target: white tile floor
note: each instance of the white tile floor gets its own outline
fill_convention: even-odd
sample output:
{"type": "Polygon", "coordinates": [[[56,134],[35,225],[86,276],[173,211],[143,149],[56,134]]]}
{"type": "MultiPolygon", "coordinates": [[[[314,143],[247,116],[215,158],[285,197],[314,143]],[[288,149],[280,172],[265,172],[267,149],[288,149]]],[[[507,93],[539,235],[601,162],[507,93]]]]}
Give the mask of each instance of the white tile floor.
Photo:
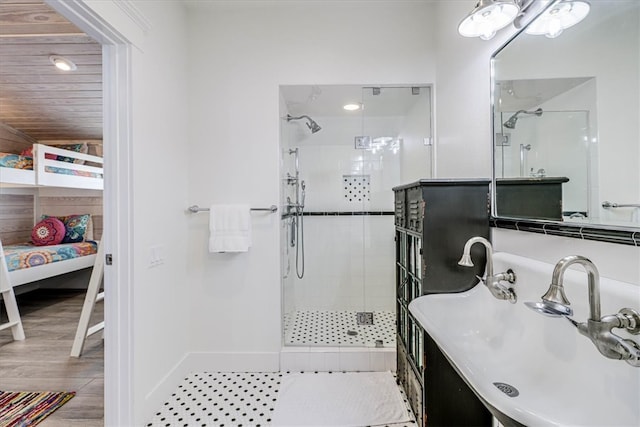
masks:
{"type": "MultiPolygon", "coordinates": [[[[215,427],[270,426],[272,416],[277,398],[282,373],[194,373],[185,378],[171,398],[157,412],[147,427],[215,427]]],[[[416,427],[416,422],[393,424],[387,427],[416,427]]],[[[411,418],[415,420],[411,411],[404,391],[399,387],[411,418]]]]}
{"type": "Polygon", "coordinates": [[[297,311],[285,316],[285,345],[301,345],[312,346],[316,345],[337,346],[366,346],[371,347],[375,346],[377,340],[382,340],[384,346],[395,348],[395,325],[396,317],[393,311],[376,311],[373,315],[373,325],[357,325],[357,311],[297,311]]]}

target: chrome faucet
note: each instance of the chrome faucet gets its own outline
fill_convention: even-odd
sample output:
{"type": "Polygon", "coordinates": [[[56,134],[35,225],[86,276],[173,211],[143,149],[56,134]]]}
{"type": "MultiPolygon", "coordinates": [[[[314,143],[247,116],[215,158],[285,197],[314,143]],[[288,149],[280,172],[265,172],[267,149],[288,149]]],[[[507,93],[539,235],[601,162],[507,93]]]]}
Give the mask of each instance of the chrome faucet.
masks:
{"type": "Polygon", "coordinates": [[[471,259],[470,251],[473,244],[480,243],[484,245],[486,249],[486,258],[485,279],[476,276],[489,290],[493,296],[499,299],[506,300],[512,303],[516,303],[517,297],[512,287],[505,285],[501,282],[505,281],[511,284],[515,283],[516,279],[515,273],[510,269],[506,272],[495,274],[493,272],[493,263],[492,256],[493,252],[491,244],[488,240],[480,236],[476,236],[469,239],[465,244],[462,256],[458,263],[460,266],[473,267],[474,265],[471,259]]]}
{"type": "Polygon", "coordinates": [[[632,334],[640,334],[640,314],[635,310],[628,308],[621,309],[617,314],[601,316],[599,274],[595,265],[587,258],[576,255],[571,255],[563,258],[556,264],[552,276],[550,287],[542,297],[542,303],[526,303],[524,304],[542,314],[553,316],[564,316],[575,326],[581,334],[589,338],[597,348],[601,354],[608,358],[624,360],[633,366],[640,367],[640,345],[632,340],[623,338],[611,332],[615,328],[625,329],[632,334]],[[584,267],[588,275],[589,319],[584,323],[579,323],[568,317],[573,314],[573,310],[569,307],[570,303],[566,297],[563,285],[563,276],[566,270],[573,264],[578,264],[584,267]]]}

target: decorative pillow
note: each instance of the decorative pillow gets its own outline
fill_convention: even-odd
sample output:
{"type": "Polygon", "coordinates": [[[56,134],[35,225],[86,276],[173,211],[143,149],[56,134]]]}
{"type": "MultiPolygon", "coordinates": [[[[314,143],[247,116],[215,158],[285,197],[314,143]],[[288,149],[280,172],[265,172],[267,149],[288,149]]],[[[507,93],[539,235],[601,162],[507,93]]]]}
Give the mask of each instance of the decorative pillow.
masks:
{"type": "Polygon", "coordinates": [[[91,225],[91,234],[93,234],[91,217],[90,214],[82,214],[80,215],[74,215],[51,217],[43,214],[43,218],[55,218],[61,221],[65,228],[65,234],[62,243],[72,243],[81,242],[87,240],[88,231],[91,225]]]}
{"type": "Polygon", "coordinates": [[[0,153],[0,166],[5,167],[19,169],[26,169],[33,170],[33,162],[32,158],[20,155],[9,153],[0,153]]]}
{"type": "Polygon", "coordinates": [[[54,245],[62,243],[65,236],[66,229],[64,223],[58,219],[53,217],[49,217],[42,220],[33,227],[31,237],[33,244],[37,246],[54,245]]]}

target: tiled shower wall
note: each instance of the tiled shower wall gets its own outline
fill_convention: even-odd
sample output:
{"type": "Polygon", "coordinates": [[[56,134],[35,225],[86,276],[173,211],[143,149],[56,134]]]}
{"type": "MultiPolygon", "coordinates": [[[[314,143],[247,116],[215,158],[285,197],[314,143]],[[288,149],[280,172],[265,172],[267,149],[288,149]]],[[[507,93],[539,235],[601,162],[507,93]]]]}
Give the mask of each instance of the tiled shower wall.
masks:
{"type": "MultiPolygon", "coordinates": [[[[297,147],[301,177],[306,183],[304,227],[305,273],[302,279],[295,277],[295,248],[289,247],[289,275],[285,282],[285,310],[348,310],[370,311],[394,309],[393,228],[393,196],[391,188],[400,182],[400,156],[389,151],[376,153],[354,148],[354,139],[362,132],[342,123],[345,119],[315,118],[318,122],[322,121],[323,131],[306,137],[297,147]],[[343,135],[338,137],[332,129],[343,129],[343,135]]],[[[293,155],[288,155],[289,169],[293,175],[293,155]]],[[[294,199],[293,185],[283,189],[294,199]]],[[[283,221],[283,237],[287,239],[286,221],[283,221]]]]}
{"type": "Polygon", "coordinates": [[[285,315],[298,311],[321,310],[394,311],[394,260],[393,187],[413,180],[430,177],[429,148],[425,146],[425,138],[429,136],[430,116],[428,91],[423,93],[426,102],[417,102],[411,111],[405,111],[395,116],[365,117],[358,112],[349,117],[311,116],[322,127],[321,131],[311,135],[302,121],[283,123],[281,130],[282,161],[281,166],[282,188],[282,203],[288,195],[295,201],[294,187],[285,183],[286,174],[295,174],[294,156],[288,153],[290,148],[298,148],[300,177],[306,184],[304,228],[305,272],[303,279],[296,278],[295,248],[289,246],[289,231],[286,219],[281,222],[281,249],[284,276],[283,291],[283,304],[285,315]],[[388,136],[402,138],[400,150],[395,153],[387,148],[376,152],[355,148],[355,138],[359,136],[383,137],[388,136]]]}
{"type": "Polygon", "coordinates": [[[394,310],[394,273],[393,216],[308,216],[304,218],[306,266],[305,275],[295,285],[295,305],[298,309],[313,310],[352,310],[365,311],[394,310]]]}

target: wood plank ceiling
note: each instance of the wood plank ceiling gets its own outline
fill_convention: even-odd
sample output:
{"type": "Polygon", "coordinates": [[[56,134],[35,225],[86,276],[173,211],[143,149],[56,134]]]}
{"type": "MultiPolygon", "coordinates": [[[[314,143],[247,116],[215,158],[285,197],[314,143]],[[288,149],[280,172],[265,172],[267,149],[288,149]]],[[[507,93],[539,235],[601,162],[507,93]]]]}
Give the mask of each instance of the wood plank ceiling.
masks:
{"type": "Polygon", "coordinates": [[[102,50],[100,45],[70,22],[41,1],[31,0],[0,0],[0,122],[20,131],[38,141],[67,140],[102,140],[102,50]],[[54,67],[50,61],[50,55],[59,55],[69,59],[77,65],[77,70],[65,72],[54,67]]]}

